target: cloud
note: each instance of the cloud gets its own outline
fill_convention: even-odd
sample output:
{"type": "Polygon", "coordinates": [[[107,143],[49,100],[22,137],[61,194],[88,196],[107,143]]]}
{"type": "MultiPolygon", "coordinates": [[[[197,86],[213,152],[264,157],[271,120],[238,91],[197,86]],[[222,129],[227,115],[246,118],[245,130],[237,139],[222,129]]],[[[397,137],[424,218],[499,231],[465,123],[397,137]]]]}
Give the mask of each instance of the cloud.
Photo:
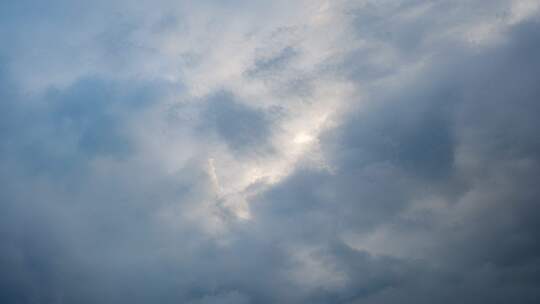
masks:
{"type": "Polygon", "coordinates": [[[29,1],[1,5],[0,60],[0,302],[13,303],[327,303],[534,303],[538,296],[538,181],[540,143],[538,136],[540,50],[538,8],[534,1],[416,1],[255,1],[240,10],[245,1],[159,2],[98,2],[86,5],[57,1],[42,5],[29,1]]]}
{"type": "Polygon", "coordinates": [[[265,145],[265,141],[271,136],[271,119],[263,110],[250,108],[249,106],[234,100],[234,96],[225,92],[221,92],[209,97],[206,104],[201,117],[202,123],[201,128],[214,128],[215,132],[225,141],[228,147],[237,153],[240,153],[248,149],[258,149],[265,145]]]}

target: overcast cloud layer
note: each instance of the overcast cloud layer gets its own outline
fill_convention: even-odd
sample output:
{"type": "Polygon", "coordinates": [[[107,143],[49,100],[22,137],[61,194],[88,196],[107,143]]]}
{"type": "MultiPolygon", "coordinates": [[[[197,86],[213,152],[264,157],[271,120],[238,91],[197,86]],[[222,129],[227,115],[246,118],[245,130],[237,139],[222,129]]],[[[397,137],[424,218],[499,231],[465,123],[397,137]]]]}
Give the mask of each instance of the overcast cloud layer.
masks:
{"type": "Polygon", "coordinates": [[[540,285],[540,0],[335,0],[67,1],[0,1],[0,303],[185,303],[189,304],[342,303],[352,304],[429,303],[539,303],[540,285]]]}

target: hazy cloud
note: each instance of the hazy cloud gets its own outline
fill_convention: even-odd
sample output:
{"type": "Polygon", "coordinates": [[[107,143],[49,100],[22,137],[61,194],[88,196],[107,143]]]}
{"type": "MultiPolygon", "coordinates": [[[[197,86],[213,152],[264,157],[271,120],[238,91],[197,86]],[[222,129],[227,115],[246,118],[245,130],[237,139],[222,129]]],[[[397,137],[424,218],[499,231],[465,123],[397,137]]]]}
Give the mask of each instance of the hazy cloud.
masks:
{"type": "Polygon", "coordinates": [[[0,208],[0,302],[11,303],[356,303],[535,303],[540,295],[539,197],[540,162],[539,117],[540,26],[538,1],[231,1],[145,1],[135,4],[120,0],[85,4],[68,1],[0,3],[0,208]]]}

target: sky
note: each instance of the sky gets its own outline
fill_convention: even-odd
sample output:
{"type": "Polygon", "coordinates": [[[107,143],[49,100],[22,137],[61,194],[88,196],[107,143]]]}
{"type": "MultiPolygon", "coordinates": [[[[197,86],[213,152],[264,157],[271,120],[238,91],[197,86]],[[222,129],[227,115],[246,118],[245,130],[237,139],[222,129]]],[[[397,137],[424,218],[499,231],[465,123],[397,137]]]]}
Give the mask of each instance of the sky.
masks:
{"type": "Polygon", "coordinates": [[[0,1],[0,302],[8,304],[116,303],[259,304],[536,303],[540,297],[540,77],[540,0],[156,0],[34,1],[0,1]]]}

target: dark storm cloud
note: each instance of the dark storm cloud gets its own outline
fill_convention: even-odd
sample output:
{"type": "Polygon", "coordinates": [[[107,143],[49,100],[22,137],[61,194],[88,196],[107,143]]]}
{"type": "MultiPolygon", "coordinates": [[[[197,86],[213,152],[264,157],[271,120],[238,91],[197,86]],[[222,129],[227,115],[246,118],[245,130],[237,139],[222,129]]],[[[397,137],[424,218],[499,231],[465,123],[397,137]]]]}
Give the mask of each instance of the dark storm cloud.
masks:
{"type": "MultiPolygon", "coordinates": [[[[349,110],[332,130],[327,130],[318,140],[330,171],[299,161],[288,176],[249,197],[252,219],[238,222],[228,214],[215,194],[216,181],[202,152],[173,170],[165,170],[141,148],[140,138],[133,134],[133,124],[151,129],[151,122],[137,119],[171,91],[169,83],[143,79],[115,80],[102,76],[75,77],[68,84],[32,93],[20,87],[12,50],[0,52],[0,84],[0,302],[7,303],[261,303],[535,303],[540,296],[539,221],[540,140],[538,136],[540,107],[540,23],[533,21],[522,22],[505,31],[502,43],[470,49],[455,41],[444,45],[426,43],[429,24],[435,32],[453,23],[448,16],[426,14],[412,23],[386,20],[386,11],[351,10],[354,35],[373,41],[383,40],[400,55],[396,65],[431,54],[429,63],[418,72],[395,82],[373,82],[399,71],[374,64],[375,50],[346,52],[338,61],[344,63],[331,71],[362,88],[363,97],[350,101],[349,110]],[[387,247],[379,249],[347,239],[351,235],[361,238],[372,237],[387,247]],[[441,203],[434,208],[420,204],[433,200],[441,203]]],[[[224,90],[191,102],[172,105],[172,123],[165,126],[190,131],[209,145],[221,144],[242,160],[272,150],[270,141],[282,112],[256,106],[224,90]]],[[[275,57],[255,62],[254,70],[277,71],[302,54],[286,49],[275,57]]],[[[22,3],[9,9],[14,15],[29,11],[22,3]]],[[[6,22],[15,32],[21,21],[11,16],[6,22]]],[[[434,12],[453,5],[440,1],[430,8],[434,12]]],[[[409,9],[408,5],[396,5],[395,14],[409,9]]],[[[130,45],[110,45],[119,52],[130,45]]]]}

